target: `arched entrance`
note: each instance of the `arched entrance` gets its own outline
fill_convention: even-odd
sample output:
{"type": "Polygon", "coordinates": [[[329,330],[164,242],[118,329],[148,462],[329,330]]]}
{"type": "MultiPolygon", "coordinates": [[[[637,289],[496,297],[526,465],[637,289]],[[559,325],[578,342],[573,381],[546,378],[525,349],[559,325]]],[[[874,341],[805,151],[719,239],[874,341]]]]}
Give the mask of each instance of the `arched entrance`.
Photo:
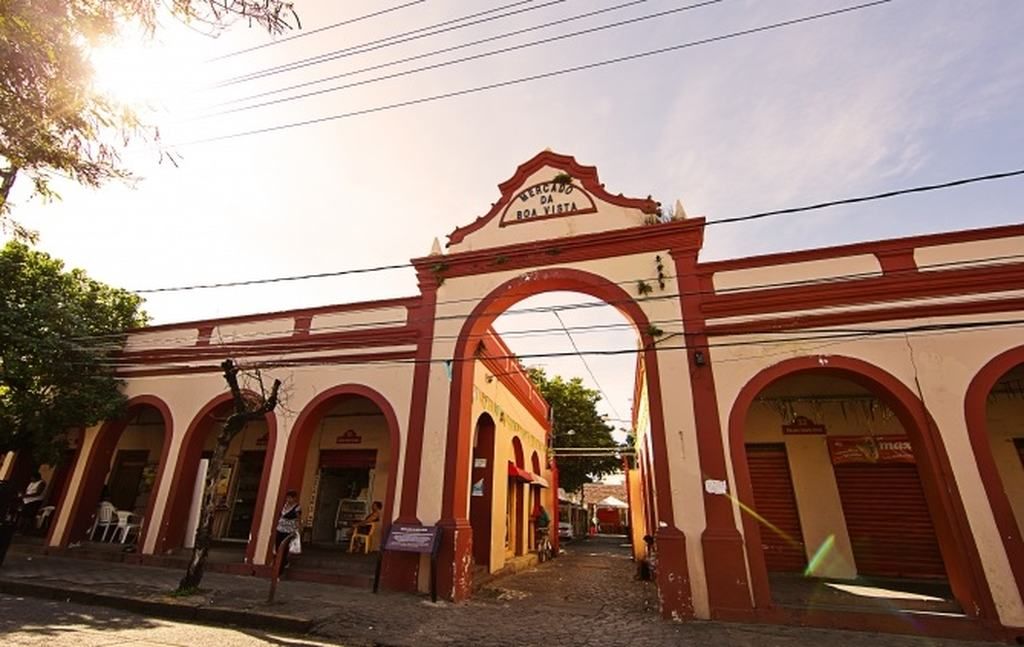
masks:
{"type": "MultiPolygon", "coordinates": [[[[93,538],[90,534],[101,501],[108,501],[118,510],[131,513],[130,519],[138,546],[144,547],[155,524],[151,523],[155,500],[154,491],[162,479],[170,443],[170,432],[173,427],[170,409],[162,400],[153,396],[138,396],[129,400],[125,415],[121,418],[103,423],[91,445],[83,470],[83,475],[60,542],[64,547],[72,542],[88,541],[93,538]]],[[[94,538],[103,539],[98,532],[94,538]]]]}
{"type": "Polygon", "coordinates": [[[686,562],[685,545],[682,533],[676,526],[671,503],[662,396],[652,327],[644,311],[622,287],[603,277],[576,269],[559,268],[533,271],[508,281],[493,290],[476,305],[463,324],[455,348],[452,365],[452,382],[449,400],[445,479],[440,525],[443,530],[440,563],[454,566],[441,568],[438,587],[456,600],[468,597],[471,579],[468,563],[462,556],[471,554],[472,533],[467,518],[469,505],[467,500],[471,446],[474,422],[465,407],[472,393],[472,363],[476,349],[472,340],[478,339],[504,311],[519,301],[541,293],[563,291],[582,293],[614,306],[633,324],[639,336],[650,388],[651,431],[655,473],[659,490],[667,494],[657,500],[660,524],[657,534],[660,549],[658,582],[664,613],[680,617],[692,616],[692,601],[686,562]]]}
{"type": "Polygon", "coordinates": [[[1004,352],[988,362],[971,381],[965,397],[965,418],[974,456],[1020,595],[1024,598],[1024,465],[1024,365],[1024,345],[1004,352]]]}
{"type": "MultiPolygon", "coordinates": [[[[760,372],[742,388],[734,404],[729,421],[730,449],[756,606],[764,610],[773,606],[773,594],[768,571],[793,567],[794,560],[804,555],[807,569],[825,568],[829,552],[844,553],[834,547],[845,540],[852,545],[860,538],[871,539],[870,523],[880,524],[881,517],[869,518],[860,510],[870,492],[870,479],[859,473],[857,464],[848,465],[848,474],[841,474],[837,462],[844,465],[851,454],[871,453],[870,464],[909,462],[916,467],[916,483],[903,467],[898,475],[885,475],[904,489],[920,486],[949,585],[962,613],[996,619],[994,605],[981,569],[977,548],[969,532],[962,502],[954,483],[942,476],[951,472],[941,438],[923,404],[904,384],[884,371],[861,360],[838,356],[789,359],[760,372]],[[817,478],[816,493],[820,498],[831,473],[836,489],[831,501],[820,507],[833,521],[823,524],[820,516],[799,512],[799,530],[782,528],[757,511],[758,477],[763,491],[773,496],[773,504],[779,505],[784,478],[767,479],[756,471],[771,470],[770,460],[755,454],[781,450],[764,447],[769,431],[751,431],[751,418],[757,427],[755,403],[759,397],[788,414],[791,430],[778,429],[780,437],[789,433],[803,437],[797,442],[783,440],[783,451],[789,452],[779,461],[791,468],[788,477],[795,497],[801,497],[796,481],[810,482],[817,478]],[[835,397],[837,403],[857,397],[876,402],[893,413],[890,418],[878,421],[879,438],[865,439],[873,434],[850,434],[849,413],[858,405],[850,404],[843,424],[834,414],[822,423],[825,407],[812,401],[835,397]],[[816,398],[806,397],[809,388],[831,391],[816,398]],[[829,422],[846,433],[828,434],[829,422]],[[807,421],[790,415],[800,407],[807,421]],[[847,480],[847,500],[843,501],[843,480],[847,480]],[[747,451],[750,440],[762,447],[747,451]]],[[[831,563],[839,576],[856,574],[861,562],[870,562],[869,569],[888,569],[876,545],[862,543],[859,552],[855,545],[848,551],[854,564],[831,563]]],[[[911,576],[935,568],[934,561],[911,567],[911,576]]],[[[884,496],[874,502],[878,510],[888,513],[884,496]]],[[[915,548],[923,552],[931,549],[923,543],[915,548]]],[[[776,509],[775,520],[785,519],[776,509]]],[[[883,575],[900,575],[898,570],[883,575]]]]}
{"type": "MultiPolygon", "coordinates": [[[[216,486],[224,491],[218,494],[217,510],[214,516],[213,539],[244,545],[244,561],[251,562],[254,555],[258,531],[265,507],[266,485],[269,480],[273,453],[276,445],[276,416],[269,412],[263,421],[250,423],[231,441],[216,486]]],[[[200,462],[212,454],[217,434],[231,411],[232,397],[226,392],[207,403],[192,420],[183,439],[170,488],[157,542],[155,552],[166,553],[186,545],[188,521],[195,502],[193,498],[200,462]]]]}
{"type": "MultiPolygon", "coordinates": [[[[366,386],[351,384],[334,387],[318,395],[300,412],[288,440],[282,485],[274,511],[281,509],[286,491],[297,490],[302,511],[302,536],[305,554],[336,553],[347,550],[354,523],[368,514],[373,503],[379,501],[384,508],[371,547],[376,547],[390,525],[393,515],[400,443],[399,425],[393,409],[383,395],[366,386]]],[[[272,542],[267,542],[268,557],[272,549],[272,542]]]]}

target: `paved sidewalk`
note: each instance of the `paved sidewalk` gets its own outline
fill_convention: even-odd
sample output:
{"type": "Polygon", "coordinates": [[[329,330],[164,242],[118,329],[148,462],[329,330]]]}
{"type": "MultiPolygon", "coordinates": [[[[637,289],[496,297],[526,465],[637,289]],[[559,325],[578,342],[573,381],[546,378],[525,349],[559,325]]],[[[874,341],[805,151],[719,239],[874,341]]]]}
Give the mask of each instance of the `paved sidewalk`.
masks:
{"type": "Polygon", "coordinates": [[[181,573],[175,570],[12,553],[0,571],[0,592],[116,607],[152,616],[308,633],[329,637],[354,645],[547,645],[556,644],[615,645],[634,644],[768,647],[774,645],[812,646],[841,643],[846,647],[880,647],[966,646],[973,643],[794,627],[698,622],[675,624],[662,621],[656,611],[655,587],[633,580],[633,565],[617,539],[597,539],[570,545],[562,558],[487,584],[472,601],[458,605],[410,595],[387,593],[375,595],[366,590],[302,582],[281,582],[277,603],[266,605],[268,580],[211,573],[204,578],[202,595],[179,598],[169,596],[181,573]]]}

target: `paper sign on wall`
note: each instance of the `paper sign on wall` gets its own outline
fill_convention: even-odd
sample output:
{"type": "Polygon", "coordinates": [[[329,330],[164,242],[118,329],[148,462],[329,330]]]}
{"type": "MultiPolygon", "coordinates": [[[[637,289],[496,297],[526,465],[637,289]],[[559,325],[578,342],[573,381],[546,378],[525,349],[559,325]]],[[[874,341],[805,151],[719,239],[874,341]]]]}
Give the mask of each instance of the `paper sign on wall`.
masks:
{"type": "Polygon", "coordinates": [[[829,449],[833,464],[860,463],[915,463],[912,445],[906,436],[898,436],[837,436],[829,438],[829,449]]]}
{"type": "Polygon", "coordinates": [[[481,468],[486,468],[487,464],[487,458],[474,458],[473,467],[474,469],[481,468]]]}
{"type": "Polygon", "coordinates": [[[473,482],[472,491],[472,496],[484,496],[484,481],[485,480],[481,479],[474,483],[473,482]]]}

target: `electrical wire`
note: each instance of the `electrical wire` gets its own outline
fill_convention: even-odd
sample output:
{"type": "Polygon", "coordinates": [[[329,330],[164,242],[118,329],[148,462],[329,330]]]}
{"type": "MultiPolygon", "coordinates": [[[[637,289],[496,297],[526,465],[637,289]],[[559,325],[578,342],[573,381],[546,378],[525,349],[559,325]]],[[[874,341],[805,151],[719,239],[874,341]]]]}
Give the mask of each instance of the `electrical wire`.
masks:
{"type": "Polygon", "coordinates": [[[416,5],[421,4],[427,0],[413,0],[402,4],[364,14],[353,18],[347,19],[297,34],[220,55],[207,60],[206,62],[216,62],[243,54],[270,47],[313,35],[387,14],[416,5]]]}
{"type": "Polygon", "coordinates": [[[265,91],[238,98],[228,100],[215,104],[211,107],[220,107],[314,85],[366,72],[380,69],[478,45],[505,39],[510,37],[572,22],[597,15],[648,2],[650,0],[632,0],[620,4],[559,19],[552,21],[483,38],[452,46],[436,49],[423,53],[389,61],[305,82],[265,91]]]}
{"type": "Polygon", "coordinates": [[[742,37],[859,11],[889,3],[894,0],[874,0],[874,1],[769,24],[678,44],[525,76],[487,84],[357,110],[281,124],[250,130],[214,136],[182,143],[177,146],[188,146],[234,139],[313,125],[437,101],[540,80],[593,69],[742,37]]]}
{"type": "Polygon", "coordinates": [[[332,51],[230,78],[213,85],[212,88],[221,88],[300,69],[339,59],[421,39],[545,8],[568,1],[566,0],[549,0],[540,4],[474,20],[470,19],[526,4],[530,4],[538,0],[520,0],[520,1],[433,24],[428,26],[332,51]]]}
{"type": "MultiPolygon", "coordinates": [[[[626,26],[720,3],[725,0],[704,0],[699,2],[602,25],[488,51],[450,60],[326,88],[201,115],[194,119],[211,118],[318,96],[343,90],[408,76],[529,48],[548,45],[561,41],[626,26]]],[[[319,79],[299,86],[321,83],[328,79],[319,79]]],[[[356,73],[351,72],[328,78],[336,78],[356,73]]],[[[283,90],[275,90],[270,93],[277,93],[283,90]]],[[[591,15],[600,12],[590,12],[591,15]]],[[[244,98],[239,101],[249,100],[244,98]]],[[[629,5],[636,3],[625,3],[629,5]]]]}
{"type": "Polygon", "coordinates": [[[601,385],[599,381],[589,365],[585,357],[580,351],[568,328],[566,326],[558,312],[554,311],[553,313],[569,341],[573,349],[583,364],[585,369],[593,381],[597,389],[603,397],[614,415],[618,418],[620,415],[612,403],[612,399],[608,395],[601,385]]]}

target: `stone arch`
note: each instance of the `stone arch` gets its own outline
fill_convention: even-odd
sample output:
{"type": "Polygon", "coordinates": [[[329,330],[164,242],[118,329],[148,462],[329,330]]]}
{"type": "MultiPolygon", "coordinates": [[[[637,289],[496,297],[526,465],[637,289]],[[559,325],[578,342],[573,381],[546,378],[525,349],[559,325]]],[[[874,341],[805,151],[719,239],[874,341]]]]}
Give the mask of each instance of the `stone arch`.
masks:
{"type": "MultiPolygon", "coordinates": [[[[363,397],[372,402],[382,412],[388,427],[390,466],[382,517],[382,537],[386,536],[392,520],[395,501],[395,490],[399,465],[401,434],[397,417],[392,406],[386,397],[371,387],[361,384],[349,383],[332,387],[318,394],[300,412],[288,436],[285,452],[282,479],[275,504],[271,509],[272,514],[283,506],[286,492],[290,489],[301,490],[304,460],[317,427],[316,422],[341,398],[348,396],[363,397]]],[[[268,536],[265,549],[268,559],[273,549],[272,533],[268,536]]]]}
{"type": "MultiPolygon", "coordinates": [[[[744,441],[745,424],[747,413],[756,396],[767,387],[783,378],[797,374],[818,373],[845,378],[870,390],[894,411],[912,444],[922,485],[926,496],[951,587],[955,596],[967,614],[997,621],[998,617],[961,499],[939,431],[922,401],[896,377],[876,366],[856,358],[830,355],[792,358],[763,369],[745,384],[734,401],[729,418],[729,441],[736,495],[744,504],[754,500],[744,441]]],[[[755,606],[769,609],[773,605],[758,524],[750,515],[743,515],[742,522],[755,606]]]]}
{"type": "Polygon", "coordinates": [[[480,337],[500,314],[519,301],[538,294],[560,291],[579,292],[613,305],[634,325],[641,340],[649,388],[649,404],[651,416],[652,459],[659,497],[656,502],[660,524],[657,533],[661,553],[658,583],[664,613],[679,617],[692,617],[693,609],[683,533],[676,527],[672,502],[659,366],[649,319],[635,299],[619,285],[600,275],[571,268],[552,268],[526,272],[497,286],[478,302],[466,319],[460,331],[453,356],[446,450],[445,478],[440,525],[444,529],[440,560],[456,567],[441,569],[439,587],[457,601],[468,597],[471,583],[467,560],[457,557],[471,553],[469,525],[466,519],[468,466],[473,421],[465,407],[472,392],[472,369],[467,367],[473,359],[472,339],[480,337]]]}
{"type": "MultiPolygon", "coordinates": [[[[58,545],[64,546],[84,538],[90,526],[94,512],[94,503],[99,501],[109,464],[121,435],[131,420],[132,414],[141,407],[148,406],[158,410],[164,424],[164,435],[160,459],[154,481],[157,490],[163,480],[173,432],[173,417],[170,407],[159,397],[152,395],[139,395],[129,399],[125,407],[125,414],[119,418],[105,421],[101,426],[91,446],[82,469],[82,475],[58,545]]],[[[144,546],[157,525],[152,522],[154,507],[159,492],[155,491],[150,494],[146,509],[146,523],[138,542],[139,546],[144,546]]]]}
{"type": "MultiPolygon", "coordinates": [[[[189,424],[181,443],[168,494],[164,514],[159,527],[155,552],[162,553],[179,547],[184,543],[186,529],[184,521],[187,516],[192,494],[192,485],[195,481],[204,444],[210,430],[208,417],[216,410],[232,402],[232,394],[225,392],[215,397],[202,407],[189,424]]],[[[251,563],[255,553],[258,530],[266,508],[266,496],[277,436],[277,421],[273,411],[265,415],[268,436],[266,454],[257,497],[257,506],[254,512],[250,540],[246,546],[245,561],[251,563]]]]}
{"type": "Polygon", "coordinates": [[[994,459],[987,423],[986,408],[989,395],[1001,377],[1015,367],[1024,363],[1024,346],[1019,346],[1005,351],[988,361],[975,375],[970,382],[965,395],[964,408],[967,431],[976,463],[1020,596],[1024,600],[1024,543],[1008,497],[994,459]]]}

